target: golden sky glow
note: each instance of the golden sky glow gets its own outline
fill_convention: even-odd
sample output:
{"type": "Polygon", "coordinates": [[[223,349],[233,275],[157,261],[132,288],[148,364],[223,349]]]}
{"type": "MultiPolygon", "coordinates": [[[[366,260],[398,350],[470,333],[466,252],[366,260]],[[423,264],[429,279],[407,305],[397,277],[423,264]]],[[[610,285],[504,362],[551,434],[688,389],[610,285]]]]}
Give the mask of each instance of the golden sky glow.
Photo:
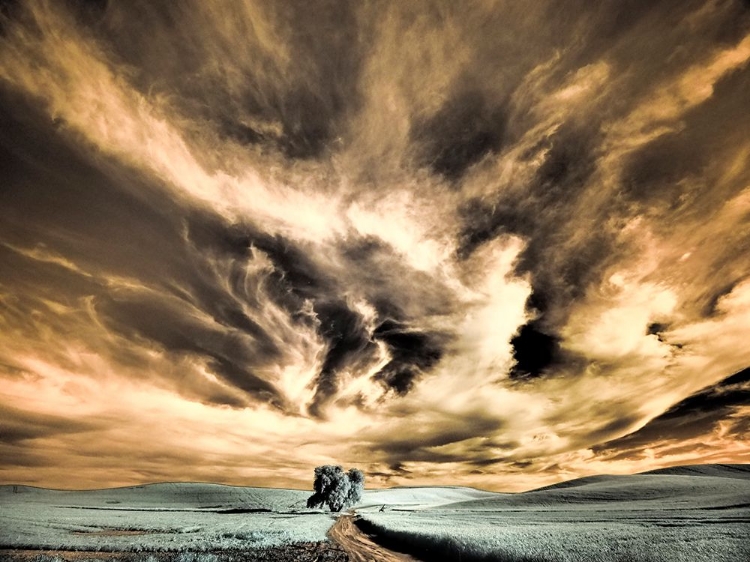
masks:
{"type": "Polygon", "coordinates": [[[496,1],[448,2],[89,2],[34,0],[1,4],[0,28],[0,482],[82,489],[175,479],[309,488],[313,466],[332,462],[362,468],[370,485],[451,484],[515,491],[592,473],[627,473],[689,462],[750,462],[750,222],[750,11],[741,0],[686,2],[553,3],[496,1]]]}

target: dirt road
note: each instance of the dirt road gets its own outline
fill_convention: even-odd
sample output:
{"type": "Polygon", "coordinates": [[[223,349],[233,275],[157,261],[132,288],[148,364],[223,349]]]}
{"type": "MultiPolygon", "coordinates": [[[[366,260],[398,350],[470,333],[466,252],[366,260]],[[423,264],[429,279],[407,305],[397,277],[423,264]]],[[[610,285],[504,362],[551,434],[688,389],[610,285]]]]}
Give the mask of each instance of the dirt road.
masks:
{"type": "Polygon", "coordinates": [[[352,562],[418,562],[414,557],[386,549],[374,542],[354,524],[354,515],[341,515],[328,532],[329,538],[342,547],[349,556],[352,562]]]}

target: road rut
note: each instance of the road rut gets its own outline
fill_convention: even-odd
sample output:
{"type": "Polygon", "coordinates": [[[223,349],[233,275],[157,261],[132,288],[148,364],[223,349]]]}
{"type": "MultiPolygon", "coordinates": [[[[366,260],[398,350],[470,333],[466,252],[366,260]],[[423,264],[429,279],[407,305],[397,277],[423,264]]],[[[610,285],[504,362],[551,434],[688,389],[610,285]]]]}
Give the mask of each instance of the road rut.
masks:
{"type": "Polygon", "coordinates": [[[340,546],[349,556],[352,562],[419,562],[418,560],[408,555],[389,550],[377,544],[354,524],[354,516],[346,514],[339,517],[328,533],[329,538],[340,546]]]}

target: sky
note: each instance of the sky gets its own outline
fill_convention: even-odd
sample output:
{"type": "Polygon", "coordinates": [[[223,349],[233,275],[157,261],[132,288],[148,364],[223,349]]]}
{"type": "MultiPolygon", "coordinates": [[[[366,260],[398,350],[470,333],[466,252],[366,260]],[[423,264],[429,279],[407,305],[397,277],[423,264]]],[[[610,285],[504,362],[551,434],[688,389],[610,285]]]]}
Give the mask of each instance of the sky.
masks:
{"type": "Polygon", "coordinates": [[[80,489],[163,481],[201,481],[311,489],[315,465],[334,464],[363,469],[369,487],[404,485],[463,485],[517,492],[589,474],[628,474],[684,463],[750,463],[750,3],[741,0],[501,1],[153,1],[6,0],[0,3],[0,482],[80,489]]]}

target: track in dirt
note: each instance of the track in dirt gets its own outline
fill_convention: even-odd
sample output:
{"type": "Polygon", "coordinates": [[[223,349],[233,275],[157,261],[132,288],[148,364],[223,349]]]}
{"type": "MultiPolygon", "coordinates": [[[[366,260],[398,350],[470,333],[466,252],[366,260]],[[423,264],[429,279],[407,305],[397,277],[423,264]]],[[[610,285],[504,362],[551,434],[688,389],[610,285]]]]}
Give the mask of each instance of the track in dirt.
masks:
{"type": "Polygon", "coordinates": [[[328,532],[329,538],[340,546],[349,556],[352,562],[419,562],[418,560],[408,555],[389,550],[377,544],[372,540],[354,524],[354,515],[341,515],[328,532]]]}

